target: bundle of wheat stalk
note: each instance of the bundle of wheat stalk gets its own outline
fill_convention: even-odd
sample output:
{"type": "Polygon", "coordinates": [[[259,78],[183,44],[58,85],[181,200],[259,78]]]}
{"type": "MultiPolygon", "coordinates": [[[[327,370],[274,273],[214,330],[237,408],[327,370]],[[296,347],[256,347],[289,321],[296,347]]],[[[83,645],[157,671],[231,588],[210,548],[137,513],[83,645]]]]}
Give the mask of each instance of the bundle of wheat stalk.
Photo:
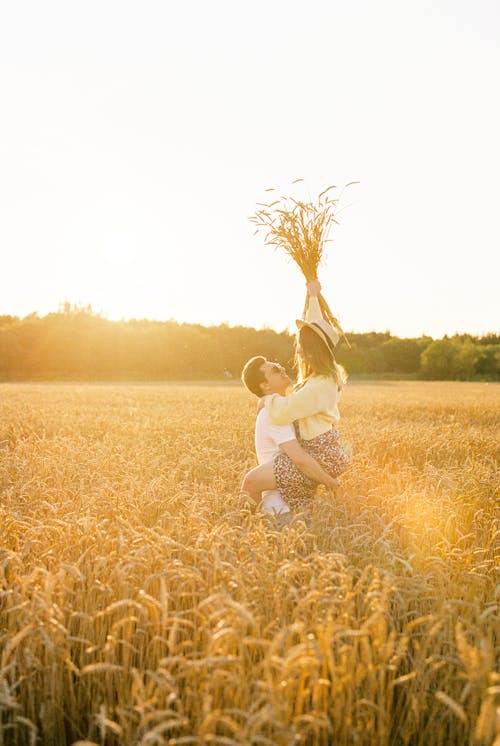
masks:
{"type": "MultiPolygon", "coordinates": [[[[284,196],[268,203],[257,203],[259,208],[249,219],[257,226],[255,233],[265,231],[264,243],[284,250],[298,265],[307,282],[317,279],[318,268],[324,258],[325,246],[330,241],[329,234],[333,223],[338,223],[336,215],[341,194],[337,197],[333,196],[333,191],[338,187],[331,185],[321,192],[316,201],[303,201],[284,196]]],[[[324,297],[320,294],[318,298],[324,318],[345,338],[344,333],[339,322],[332,312],[324,297]]],[[[305,298],[304,317],[308,306],[308,297],[305,298]]],[[[358,182],[350,182],[345,188],[358,182]]],[[[274,189],[267,189],[266,192],[274,192],[274,189]]],[[[293,184],[303,180],[296,179],[293,184]]]]}

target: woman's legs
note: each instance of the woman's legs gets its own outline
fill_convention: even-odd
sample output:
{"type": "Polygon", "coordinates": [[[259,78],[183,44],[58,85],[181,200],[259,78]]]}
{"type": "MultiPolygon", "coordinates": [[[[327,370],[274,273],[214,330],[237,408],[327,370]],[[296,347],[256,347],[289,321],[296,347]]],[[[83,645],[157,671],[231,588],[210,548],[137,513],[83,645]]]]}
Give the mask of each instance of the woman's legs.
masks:
{"type": "Polygon", "coordinates": [[[240,491],[246,494],[256,507],[260,503],[262,498],[261,493],[265,490],[272,490],[276,488],[276,481],[274,475],[274,469],[273,460],[266,463],[249,471],[243,480],[240,491]]]}

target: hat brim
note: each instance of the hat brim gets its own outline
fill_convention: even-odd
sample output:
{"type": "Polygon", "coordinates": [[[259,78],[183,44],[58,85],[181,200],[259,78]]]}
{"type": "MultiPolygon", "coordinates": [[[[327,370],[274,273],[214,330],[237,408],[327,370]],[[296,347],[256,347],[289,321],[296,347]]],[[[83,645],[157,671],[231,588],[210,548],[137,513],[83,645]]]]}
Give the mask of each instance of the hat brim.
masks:
{"type": "Polygon", "coordinates": [[[305,326],[310,326],[310,323],[302,319],[296,319],[295,323],[296,323],[297,328],[300,329],[304,327],[305,326]]]}
{"type": "Polygon", "coordinates": [[[313,322],[309,322],[305,320],[301,319],[296,319],[296,325],[299,330],[305,327],[312,329],[317,335],[326,345],[332,354],[334,354],[335,346],[336,343],[331,339],[321,327],[313,322]]]}

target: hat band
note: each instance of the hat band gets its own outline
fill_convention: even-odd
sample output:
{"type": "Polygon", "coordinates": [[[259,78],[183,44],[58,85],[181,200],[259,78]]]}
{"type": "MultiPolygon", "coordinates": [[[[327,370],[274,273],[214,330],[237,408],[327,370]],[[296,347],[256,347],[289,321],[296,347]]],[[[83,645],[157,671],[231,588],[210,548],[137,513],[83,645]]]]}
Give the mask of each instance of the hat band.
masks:
{"type": "Polygon", "coordinates": [[[318,323],[314,322],[309,322],[311,326],[313,326],[318,330],[321,332],[321,338],[324,340],[332,355],[334,355],[334,344],[318,323]]]}

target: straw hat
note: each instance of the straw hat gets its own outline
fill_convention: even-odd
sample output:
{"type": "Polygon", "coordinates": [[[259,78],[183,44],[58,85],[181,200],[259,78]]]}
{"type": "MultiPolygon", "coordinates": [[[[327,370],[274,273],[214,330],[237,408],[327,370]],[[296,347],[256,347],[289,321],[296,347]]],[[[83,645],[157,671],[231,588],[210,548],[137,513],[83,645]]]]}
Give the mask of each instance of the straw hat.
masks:
{"type": "Polygon", "coordinates": [[[308,321],[301,319],[296,320],[296,324],[299,330],[306,326],[313,330],[323,341],[327,346],[331,353],[334,354],[334,349],[340,338],[338,332],[327,322],[323,319],[319,319],[318,321],[308,321]]]}

